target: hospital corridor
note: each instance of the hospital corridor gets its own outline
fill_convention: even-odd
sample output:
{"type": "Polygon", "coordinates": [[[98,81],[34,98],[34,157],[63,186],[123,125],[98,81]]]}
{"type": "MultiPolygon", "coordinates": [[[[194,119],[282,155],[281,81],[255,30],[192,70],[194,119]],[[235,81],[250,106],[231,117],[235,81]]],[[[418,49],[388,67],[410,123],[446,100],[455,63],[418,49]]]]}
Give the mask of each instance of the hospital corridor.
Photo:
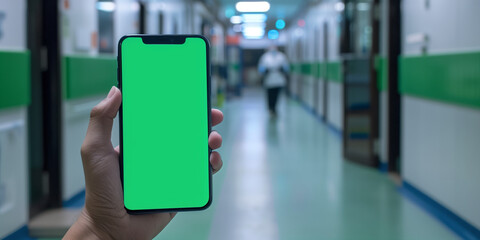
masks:
{"type": "Polygon", "coordinates": [[[480,240],[480,26],[480,0],[71,0],[0,0],[0,240],[108,239],[214,240],[480,240]]]}

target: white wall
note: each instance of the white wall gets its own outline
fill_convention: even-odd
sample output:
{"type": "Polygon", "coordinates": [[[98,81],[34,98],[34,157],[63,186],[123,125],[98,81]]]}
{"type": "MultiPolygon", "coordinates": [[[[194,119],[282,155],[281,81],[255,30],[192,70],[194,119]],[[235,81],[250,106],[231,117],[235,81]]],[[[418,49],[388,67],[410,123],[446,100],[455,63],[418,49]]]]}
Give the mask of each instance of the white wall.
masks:
{"type": "Polygon", "coordinates": [[[325,81],[322,79],[320,79],[318,85],[317,90],[319,94],[317,101],[317,106],[316,110],[319,115],[323,117],[325,115],[324,110],[325,112],[324,105],[324,100],[323,96],[324,86],[325,81]]]}
{"type": "MultiPolygon", "coordinates": [[[[80,53],[97,55],[99,47],[97,42],[92,42],[92,37],[96,35],[98,40],[98,17],[96,5],[97,0],[70,0],[69,8],[65,8],[63,1],[59,2],[61,13],[61,21],[62,53],[67,55],[80,53]]],[[[139,23],[139,4],[134,0],[115,0],[114,21],[114,55],[117,51],[116,44],[123,35],[138,33],[139,23]]]]}
{"type": "MultiPolygon", "coordinates": [[[[323,45],[324,37],[324,23],[328,24],[328,62],[340,61],[339,50],[339,24],[338,20],[341,13],[336,11],[334,6],[339,1],[324,1],[310,7],[306,14],[302,18],[306,21],[306,25],[303,29],[294,25],[287,30],[290,36],[287,46],[289,57],[292,61],[297,63],[306,62],[324,62],[324,49],[323,45]],[[302,42],[306,46],[302,48],[302,56],[300,59],[296,57],[297,46],[297,41],[302,42]]],[[[298,95],[301,91],[303,95],[302,99],[308,106],[312,107],[315,105],[314,100],[314,94],[318,94],[317,111],[320,115],[324,115],[323,102],[323,83],[324,79],[317,79],[311,76],[300,76],[297,74],[292,74],[292,78],[291,88],[293,93],[298,95]],[[297,89],[297,82],[302,80],[302,89],[297,89]],[[315,81],[319,81],[318,87],[315,87],[315,81]]],[[[327,99],[328,103],[328,122],[340,130],[343,129],[343,84],[329,81],[327,90],[328,92],[327,99]]],[[[296,19],[291,23],[295,23],[300,19],[296,19]]]]}
{"type": "MultiPolygon", "coordinates": [[[[28,220],[28,182],[27,135],[27,112],[26,107],[15,107],[17,108],[0,109],[0,238],[10,234],[25,224],[28,220]]],[[[26,0],[20,0],[14,1],[6,0],[0,0],[0,12],[4,17],[0,24],[0,31],[2,31],[2,36],[0,39],[0,50],[26,51],[27,47],[26,35],[27,31],[26,24],[26,0]]]]}
{"type": "Polygon", "coordinates": [[[327,99],[328,97],[327,117],[327,121],[337,129],[342,130],[343,128],[343,83],[334,82],[330,81],[327,86],[328,86],[328,92],[327,99]]]}
{"type": "MultiPolygon", "coordinates": [[[[334,10],[334,6],[337,1],[332,1],[324,4],[321,9],[322,12],[325,17],[324,22],[327,22],[328,26],[328,62],[335,62],[340,61],[339,44],[340,40],[338,31],[339,27],[338,17],[340,13],[334,10]]],[[[339,130],[343,130],[343,83],[329,81],[327,85],[327,105],[327,122],[332,125],[339,130]]],[[[322,23],[321,27],[323,33],[324,29],[323,23],[322,23]]]]}
{"type": "MultiPolygon", "coordinates": [[[[114,14],[114,33],[115,45],[116,46],[121,37],[128,34],[138,34],[140,25],[139,20],[139,14],[140,6],[136,0],[116,0],[116,8],[114,14]]],[[[115,47],[115,54],[118,49],[115,47]]]]}
{"type": "Polygon", "coordinates": [[[14,1],[10,0],[0,0],[0,31],[2,32],[2,36],[0,38],[0,49],[25,50],[26,46],[26,36],[27,32],[26,25],[26,0],[18,0],[14,1]],[[1,16],[1,15],[3,15],[3,21],[1,16]]]}
{"type": "MultiPolygon", "coordinates": [[[[82,162],[80,153],[80,149],[84,139],[88,125],[90,112],[92,108],[102,100],[106,96],[96,96],[88,98],[63,102],[63,127],[64,125],[63,135],[62,170],[63,177],[62,188],[62,200],[68,200],[85,188],[84,177],[82,162]]],[[[115,119],[112,134],[112,145],[117,146],[119,142],[119,127],[117,119],[115,119]]]]}
{"type": "Polygon", "coordinates": [[[26,107],[4,110],[0,110],[0,223],[0,238],[9,234],[21,227],[28,221],[28,181],[27,169],[28,165],[27,156],[27,134],[26,107]]]}
{"type": "MultiPolygon", "coordinates": [[[[402,178],[445,206],[478,228],[480,228],[480,211],[477,211],[480,200],[480,191],[478,187],[480,180],[480,162],[478,158],[480,151],[478,147],[480,140],[480,109],[466,108],[456,105],[408,96],[402,96],[402,148],[401,152],[402,178]]],[[[479,0],[465,0],[460,3],[456,1],[430,0],[430,8],[425,8],[425,1],[405,0],[402,4],[403,14],[402,18],[403,56],[413,56],[421,53],[421,43],[407,43],[407,35],[419,33],[424,33],[430,38],[425,44],[429,53],[439,54],[443,53],[462,52],[480,49],[480,29],[475,24],[480,22],[480,15],[478,11],[480,4],[479,0]]]]}
{"type": "Polygon", "coordinates": [[[448,1],[444,0],[429,0],[430,3],[428,9],[425,4],[425,0],[420,1],[416,0],[404,0],[402,3],[402,30],[403,44],[402,48],[403,54],[412,55],[421,54],[421,43],[415,43],[410,44],[405,39],[413,34],[425,34],[428,38],[427,45],[428,53],[438,53],[459,52],[475,50],[480,50],[480,29],[477,25],[480,21],[480,14],[478,14],[480,7],[480,2],[476,0],[448,1]]]}
{"type": "Polygon", "coordinates": [[[95,35],[98,37],[98,18],[96,6],[96,0],[69,0],[69,9],[65,8],[63,1],[59,1],[61,12],[61,26],[62,52],[64,54],[82,53],[97,54],[98,52],[98,44],[92,43],[92,36],[95,35]]]}
{"type": "MultiPolygon", "coordinates": [[[[68,200],[80,192],[85,188],[83,170],[80,152],[81,145],[84,139],[89,120],[90,110],[105,97],[100,95],[81,99],[69,100],[63,102],[62,131],[62,137],[63,141],[62,150],[62,200],[68,200]]],[[[96,4],[96,0],[70,0],[70,5],[67,10],[61,2],[62,24],[62,51],[63,55],[79,54],[85,54],[98,55],[98,44],[92,43],[91,36],[96,34],[98,37],[98,18],[96,4]]],[[[137,2],[133,0],[115,0],[114,23],[114,37],[116,42],[124,35],[138,32],[139,23],[138,22],[139,6],[137,2]]],[[[114,145],[118,145],[118,122],[114,126],[112,141],[114,145]]],[[[116,46],[114,50],[116,53],[116,46]]]]}
{"type": "Polygon", "coordinates": [[[407,181],[457,214],[463,217],[480,229],[480,211],[477,211],[480,200],[480,193],[478,185],[480,181],[480,163],[479,159],[480,151],[478,144],[480,140],[480,110],[465,108],[453,105],[406,96],[402,100],[402,151],[402,177],[407,181]]]}
{"type": "MultiPolygon", "coordinates": [[[[94,107],[94,103],[84,105],[84,109],[80,111],[81,107],[76,106],[76,102],[64,101],[62,112],[62,175],[62,201],[68,200],[85,188],[84,180],[83,169],[80,153],[80,148],[83,141],[88,123],[89,112],[88,108],[94,107]]],[[[96,0],[70,0],[69,8],[65,8],[63,1],[59,2],[61,10],[62,19],[61,23],[62,35],[62,55],[83,54],[98,54],[98,43],[92,43],[92,36],[98,35],[98,18],[96,4],[96,0]]]]}
{"type": "Polygon", "coordinates": [[[194,6],[187,4],[183,1],[163,0],[165,1],[159,1],[151,2],[147,4],[147,18],[146,23],[147,33],[152,34],[174,34],[174,24],[177,23],[177,34],[200,34],[200,19],[198,22],[198,28],[193,29],[193,18],[197,15],[193,16],[188,15],[197,13],[193,9],[197,9],[196,4],[194,6]],[[161,12],[163,15],[163,24],[162,22],[163,33],[159,33],[159,15],[161,12]]]}

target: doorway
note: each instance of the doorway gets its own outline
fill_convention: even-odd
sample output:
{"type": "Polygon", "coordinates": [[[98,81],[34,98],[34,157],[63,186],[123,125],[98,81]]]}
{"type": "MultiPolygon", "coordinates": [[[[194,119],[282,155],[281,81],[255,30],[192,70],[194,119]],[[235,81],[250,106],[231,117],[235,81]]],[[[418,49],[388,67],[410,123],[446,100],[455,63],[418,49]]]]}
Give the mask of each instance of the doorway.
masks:
{"type": "Polygon", "coordinates": [[[59,21],[58,1],[38,0],[28,0],[27,21],[28,48],[31,54],[31,104],[28,110],[29,165],[30,205],[30,218],[49,208],[61,207],[61,166],[60,162],[61,150],[61,87],[59,21]]]}
{"type": "Polygon", "coordinates": [[[344,154],[345,158],[351,161],[370,166],[377,167],[379,163],[375,143],[378,138],[378,98],[377,79],[374,61],[379,49],[379,21],[376,15],[375,9],[378,9],[379,0],[345,0],[344,2],[346,7],[343,16],[344,26],[342,34],[342,46],[341,51],[343,60],[344,78],[343,90],[344,94],[344,128],[343,136],[344,154]]]}
{"type": "Polygon", "coordinates": [[[401,167],[400,157],[401,127],[401,99],[398,86],[399,85],[398,72],[399,72],[398,65],[398,60],[401,53],[401,7],[400,0],[389,0],[388,14],[389,18],[388,33],[388,82],[388,124],[387,122],[388,130],[387,155],[388,161],[388,169],[389,171],[400,175],[401,167]]]}

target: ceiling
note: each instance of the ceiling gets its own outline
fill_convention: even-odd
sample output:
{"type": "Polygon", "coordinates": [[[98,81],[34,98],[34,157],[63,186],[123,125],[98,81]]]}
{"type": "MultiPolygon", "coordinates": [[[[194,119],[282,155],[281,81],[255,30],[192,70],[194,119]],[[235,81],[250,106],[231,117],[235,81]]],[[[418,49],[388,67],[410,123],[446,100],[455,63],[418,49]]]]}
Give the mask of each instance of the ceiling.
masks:
{"type": "MultiPolygon", "coordinates": [[[[311,0],[267,0],[270,4],[270,9],[267,13],[268,17],[268,21],[276,21],[276,19],[288,19],[294,16],[299,10],[301,8],[306,4],[313,1],[311,0]]],[[[235,5],[239,0],[217,0],[220,2],[222,11],[228,15],[235,11],[235,5]]],[[[250,1],[248,0],[242,0],[245,1],[250,1]]],[[[257,0],[260,1],[262,0],[257,0]]]]}

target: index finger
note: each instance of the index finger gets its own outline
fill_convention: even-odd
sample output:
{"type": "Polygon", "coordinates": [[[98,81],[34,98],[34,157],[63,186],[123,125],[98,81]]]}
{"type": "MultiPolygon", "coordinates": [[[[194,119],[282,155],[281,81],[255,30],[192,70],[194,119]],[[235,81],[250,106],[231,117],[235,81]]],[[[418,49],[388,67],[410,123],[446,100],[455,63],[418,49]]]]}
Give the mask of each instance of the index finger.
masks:
{"type": "Polygon", "coordinates": [[[213,126],[217,125],[223,121],[223,114],[220,110],[216,109],[212,109],[211,111],[212,125],[213,126]]]}

